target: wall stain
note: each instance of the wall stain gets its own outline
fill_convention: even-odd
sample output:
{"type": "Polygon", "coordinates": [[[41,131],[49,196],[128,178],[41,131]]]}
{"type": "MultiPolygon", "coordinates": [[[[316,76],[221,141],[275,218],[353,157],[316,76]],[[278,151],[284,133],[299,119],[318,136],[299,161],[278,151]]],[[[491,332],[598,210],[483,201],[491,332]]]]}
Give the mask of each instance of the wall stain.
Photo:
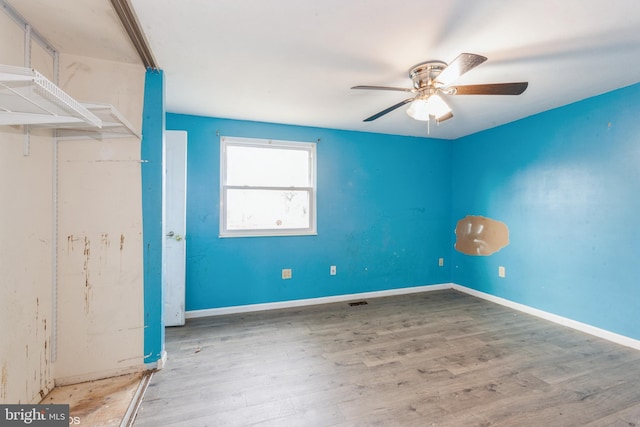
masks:
{"type": "Polygon", "coordinates": [[[105,249],[109,248],[110,244],[109,236],[108,233],[101,233],[101,243],[104,247],[105,249]]]}
{"type": "Polygon", "coordinates": [[[120,273],[122,273],[122,267],[123,253],[125,238],[124,234],[120,234],[120,242],[119,249],[120,253],[119,268],[120,273]]]}
{"type": "Polygon", "coordinates": [[[90,296],[91,288],[89,266],[90,257],[91,253],[90,246],[90,240],[85,235],[84,240],[84,248],[83,252],[84,258],[83,270],[84,274],[84,287],[85,285],[84,294],[84,306],[85,314],[88,314],[90,310],[90,296]]]}
{"type": "Polygon", "coordinates": [[[71,70],[68,77],[65,82],[60,86],[63,87],[67,87],[67,86],[76,74],[80,71],[87,72],[85,73],[90,73],[91,69],[88,65],[77,62],[74,61],[66,67],[69,70],[71,70]]]}
{"type": "Polygon", "coordinates": [[[81,240],[79,238],[75,238],[73,235],[69,235],[67,238],[67,250],[68,254],[71,252],[73,252],[74,246],[74,242],[81,240]]]}
{"type": "Polygon", "coordinates": [[[46,318],[43,318],[43,326],[45,339],[44,340],[44,350],[41,355],[41,369],[40,384],[41,391],[45,391],[45,395],[49,388],[47,384],[47,380],[50,376],[51,365],[49,359],[50,354],[48,350],[49,350],[49,341],[50,337],[47,337],[46,331],[47,329],[47,323],[46,318]],[[44,370],[42,367],[42,362],[44,362],[44,370]]]}
{"type": "Polygon", "coordinates": [[[35,335],[37,341],[38,335],[38,330],[37,325],[39,321],[39,299],[40,298],[36,297],[36,301],[35,320],[35,324],[36,326],[35,331],[35,335]]]}
{"type": "Polygon", "coordinates": [[[8,379],[8,373],[7,369],[6,362],[4,362],[2,368],[0,376],[0,399],[6,399],[7,395],[8,379]]]}
{"type": "Polygon", "coordinates": [[[105,266],[108,263],[107,258],[108,250],[110,246],[110,242],[109,235],[108,233],[101,233],[100,237],[103,256],[101,254],[100,259],[100,261],[104,261],[105,266]]]}
{"type": "MultiPolygon", "coordinates": [[[[47,323],[46,319],[47,318],[43,319],[43,327],[45,339],[44,342],[44,357],[45,365],[48,369],[49,365],[49,354],[47,350],[48,348],[48,342],[49,338],[48,338],[46,333],[47,329],[47,323]]],[[[45,377],[41,377],[46,380],[45,377]]]]}

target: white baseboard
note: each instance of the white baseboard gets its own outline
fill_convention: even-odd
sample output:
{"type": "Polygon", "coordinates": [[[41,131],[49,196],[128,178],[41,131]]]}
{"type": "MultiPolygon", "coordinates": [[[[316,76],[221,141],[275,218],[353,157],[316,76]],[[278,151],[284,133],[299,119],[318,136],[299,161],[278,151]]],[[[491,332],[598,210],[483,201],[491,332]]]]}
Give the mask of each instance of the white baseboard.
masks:
{"type": "Polygon", "coordinates": [[[350,301],[361,299],[400,295],[448,289],[452,289],[538,317],[621,345],[635,349],[640,351],[640,340],[638,340],[557,315],[502,298],[453,283],[438,284],[351,294],[270,303],[256,304],[209,309],[187,311],[185,317],[189,319],[230,314],[234,314],[314,305],[350,301]]]}
{"type": "Polygon", "coordinates": [[[403,288],[368,292],[333,296],[268,303],[244,305],[210,309],[187,311],[185,314],[186,319],[230,314],[234,314],[287,308],[292,308],[331,303],[350,301],[367,298],[373,298],[399,295],[446,289],[451,289],[454,284],[448,283],[440,284],[403,288]]]}
{"type": "Polygon", "coordinates": [[[124,368],[116,369],[78,375],[56,378],[55,381],[55,386],[62,386],[80,383],[114,377],[145,371],[145,365],[134,365],[124,368]]]}
{"type": "Polygon", "coordinates": [[[167,360],[167,353],[164,349],[163,351],[162,349],[161,356],[156,362],[155,365],[155,369],[160,370],[164,368],[166,364],[167,360]]]}
{"type": "Polygon", "coordinates": [[[62,386],[98,380],[141,372],[161,369],[165,366],[167,359],[167,353],[163,349],[160,359],[154,362],[129,366],[129,367],[103,371],[57,378],[56,377],[54,386],[62,386]]]}
{"type": "Polygon", "coordinates": [[[537,309],[499,297],[456,284],[452,284],[452,288],[461,292],[492,302],[559,324],[612,342],[638,350],[640,350],[640,341],[577,321],[537,309]]]}

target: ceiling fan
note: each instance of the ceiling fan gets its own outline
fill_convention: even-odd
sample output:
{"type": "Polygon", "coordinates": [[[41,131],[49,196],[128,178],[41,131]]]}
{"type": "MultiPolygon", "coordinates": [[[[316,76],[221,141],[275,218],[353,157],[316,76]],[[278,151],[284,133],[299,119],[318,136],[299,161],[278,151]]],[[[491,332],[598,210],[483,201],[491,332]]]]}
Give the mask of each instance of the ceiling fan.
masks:
{"type": "Polygon", "coordinates": [[[440,95],[518,95],[524,92],[529,82],[499,83],[452,86],[455,80],[464,74],[487,60],[484,56],[468,53],[462,53],[449,64],[441,61],[428,61],[420,63],[409,69],[409,76],[413,83],[413,88],[406,88],[362,85],[353,87],[350,89],[382,90],[409,92],[416,94],[363,120],[365,122],[373,121],[387,114],[404,105],[411,103],[406,113],[416,120],[429,121],[432,117],[438,124],[453,117],[452,110],[440,95]]]}

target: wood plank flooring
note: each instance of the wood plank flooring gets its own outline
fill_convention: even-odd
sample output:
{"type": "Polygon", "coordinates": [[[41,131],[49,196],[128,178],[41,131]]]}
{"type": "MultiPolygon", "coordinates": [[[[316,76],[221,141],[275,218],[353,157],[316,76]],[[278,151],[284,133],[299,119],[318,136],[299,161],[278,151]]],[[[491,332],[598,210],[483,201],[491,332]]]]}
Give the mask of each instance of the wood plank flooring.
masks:
{"type": "Polygon", "coordinates": [[[196,319],[179,328],[169,328],[166,335],[168,358],[166,368],[154,375],[137,416],[134,426],[295,426],[351,427],[366,426],[640,426],[640,352],[603,340],[452,290],[366,300],[366,305],[350,306],[346,303],[196,319]]]}

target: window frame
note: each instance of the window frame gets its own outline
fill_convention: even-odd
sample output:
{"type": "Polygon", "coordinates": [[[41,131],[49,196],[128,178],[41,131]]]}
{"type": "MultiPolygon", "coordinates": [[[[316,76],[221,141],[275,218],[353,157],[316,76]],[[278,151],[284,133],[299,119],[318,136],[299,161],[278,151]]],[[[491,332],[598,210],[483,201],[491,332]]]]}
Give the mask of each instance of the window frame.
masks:
{"type": "Polygon", "coordinates": [[[240,237],[298,236],[317,235],[317,211],[316,207],[317,177],[316,142],[307,142],[224,136],[220,136],[220,182],[219,205],[219,238],[240,237]],[[227,226],[227,191],[235,189],[280,190],[308,191],[309,196],[309,227],[303,228],[290,228],[286,229],[274,228],[263,228],[243,230],[229,230],[227,226]],[[230,185],[226,184],[227,168],[227,159],[226,150],[228,146],[253,147],[296,150],[306,151],[309,155],[309,187],[287,187],[256,185],[230,185]]]}

